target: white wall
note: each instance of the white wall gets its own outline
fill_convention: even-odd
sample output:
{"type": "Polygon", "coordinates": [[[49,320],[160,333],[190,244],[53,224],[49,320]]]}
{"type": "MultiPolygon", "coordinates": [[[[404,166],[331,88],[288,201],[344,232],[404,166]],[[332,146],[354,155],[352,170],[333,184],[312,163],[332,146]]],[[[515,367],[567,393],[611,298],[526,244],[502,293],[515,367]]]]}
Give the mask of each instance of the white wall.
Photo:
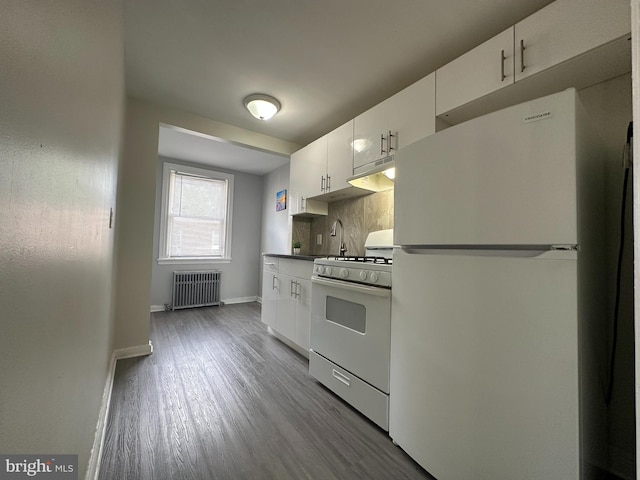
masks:
{"type": "Polygon", "coordinates": [[[109,209],[116,206],[115,193],[124,106],[123,11],[121,0],[69,0],[58,2],[35,0],[11,0],[3,2],[0,17],[0,171],[0,384],[0,452],[32,454],[60,453],[79,454],[80,477],[84,475],[93,441],[111,353],[113,329],[112,290],[114,234],[109,227],[109,209]]]}
{"type": "Polygon", "coordinates": [[[291,222],[289,212],[290,206],[287,202],[287,208],[282,211],[276,211],[275,207],[276,193],[289,188],[289,163],[288,163],[268,174],[263,177],[262,216],[261,252],[265,253],[290,254],[291,250],[289,239],[290,223],[291,222]]]}
{"type": "Polygon", "coordinates": [[[156,201],[153,252],[151,302],[152,308],[171,303],[171,293],[172,271],[177,270],[222,270],[221,289],[221,300],[227,303],[242,301],[253,301],[259,295],[260,255],[260,237],[262,190],[262,177],[246,173],[231,171],[208,166],[203,167],[234,174],[234,189],[232,223],[232,234],[231,263],[201,264],[159,265],[156,260],[159,256],[159,247],[163,164],[166,160],[171,163],[190,165],[202,168],[201,165],[168,158],[159,157],[157,162],[156,181],[156,201]]]}
{"type": "Polygon", "coordinates": [[[127,98],[126,127],[122,165],[119,177],[118,200],[119,206],[117,236],[117,294],[115,348],[122,348],[139,346],[148,344],[151,297],[152,269],[154,257],[153,246],[159,125],[163,123],[265,150],[289,155],[300,146],[274,138],[138,99],[127,98]]]}

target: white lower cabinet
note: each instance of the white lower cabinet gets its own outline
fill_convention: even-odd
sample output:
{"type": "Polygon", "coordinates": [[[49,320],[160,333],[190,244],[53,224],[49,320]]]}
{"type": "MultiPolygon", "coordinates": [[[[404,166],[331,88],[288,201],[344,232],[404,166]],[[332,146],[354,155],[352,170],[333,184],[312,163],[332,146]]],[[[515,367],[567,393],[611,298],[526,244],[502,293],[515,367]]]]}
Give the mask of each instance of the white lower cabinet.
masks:
{"type": "Polygon", "coordinates": [[[262,308],[261,319],[263,323],[274,329],[276,328],[277,314],[277,305],[279,293],[278,270],[278,258],[272,257],[264,257],[263,264],[262,297],[262,308]]]}
{"type": "Polygon", "coordinates": [[[311,281],[313,262],[305,260],[296,260],[279,257],[264,256],[264,261],[262,291],[262,322],[266,324],[279,334],[292,342],[306,352],[309,348],[310,313],[311,295],[311,281]]]}
{"type": "Polygon", "coordinates": [[[294,333],[294,342],[307,351],[309,350],[309,342],[311,306],[311,282],[309,278],[297,278],[298,287],[298,291],[296,307],[296,319],[294,333]]]}

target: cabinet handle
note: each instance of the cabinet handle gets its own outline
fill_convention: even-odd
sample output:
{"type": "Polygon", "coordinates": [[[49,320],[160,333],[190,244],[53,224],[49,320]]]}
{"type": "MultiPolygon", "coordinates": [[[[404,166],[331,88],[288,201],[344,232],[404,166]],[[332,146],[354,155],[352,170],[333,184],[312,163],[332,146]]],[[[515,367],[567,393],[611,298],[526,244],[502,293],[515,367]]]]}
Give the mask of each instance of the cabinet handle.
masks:
{"type": "Polygon", "coordinates": [[[295,297],[296,297],[296,290],[295,286],[297,282],[293,280],[290,280],[290,296],[295,297]]]}
{"type": "Polygon", "coordinates": [[[383,133],[381,133],[380,139],[380,143],[381,147],[380,149],[380,153],[382,156],[385,152],[384,148],[384,144],[385,138],[383,133]]]}
{"type": "Polygon", "coordinates": [[[273,275],[272,278],[272,290],[276,290],[277,289],[276,284],[276,277],[277,279],[276,275],[273,275]]]}
{"type": "Polygon", "coordinates": [[[324,174],[321,178],[321,191],[324,192],[325,190],[325,179],[324,174]]]}
{"type": "Polygon", "coordinates": [[[334,369],[332,369],[332,376],[341,382],[348,386],[350,386],[350,378],[346,376],[334,369]]]}
{"type": "Polygon", "coordinates": [[[331,177],[328,175],[327,174],[326,181],[326,191],[329,192],[331,191],[331,177]]]}
{"type": "Polygon", "coordinates": [[[275,266],[275,263],[269,262],[265,262],[264,264],[266,265],[275,266]]]}
{"type": "Polygon", "coordinates": [[[521,68],[521,72],[524,72],[525,68],[526,68],[524,58],[524,53],[526,49],[524,45],[524,41],[525,40],[521,39],[520,44],[520,50],[521,68]]]}
{"type": "Polygon", "coordinates": [[[296,281],[296,298],[299,298],[301,294],[301,283],[296,281]]]}
{"type": "Polygon", "coordinates": [[[388,150],[390,155],[391,153],[391,151],[394,150],[393,144],[391,139],[397,136],[395,134],[394,136],[391,130],[389,130],[388,135],[388,150]]]}
{"type": "Polygon", "coordinates": [[[501,50],[501,79],[502,83],[506,78],[505,71],[505,60],[506,58],[504,54],[504,50],[501,50]]]}

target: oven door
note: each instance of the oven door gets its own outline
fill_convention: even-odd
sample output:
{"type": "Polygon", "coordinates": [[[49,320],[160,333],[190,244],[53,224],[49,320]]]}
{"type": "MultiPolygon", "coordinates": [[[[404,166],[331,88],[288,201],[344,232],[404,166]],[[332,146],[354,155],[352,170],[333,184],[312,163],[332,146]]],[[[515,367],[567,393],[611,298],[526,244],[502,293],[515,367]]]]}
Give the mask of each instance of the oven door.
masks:
{"type": "Polygon", "coordinates": [[[312,276],[312,285],[310,348],[316,353],[326,358],[385,393],[389,393],[391,293],[389,289],[312,276]]]}

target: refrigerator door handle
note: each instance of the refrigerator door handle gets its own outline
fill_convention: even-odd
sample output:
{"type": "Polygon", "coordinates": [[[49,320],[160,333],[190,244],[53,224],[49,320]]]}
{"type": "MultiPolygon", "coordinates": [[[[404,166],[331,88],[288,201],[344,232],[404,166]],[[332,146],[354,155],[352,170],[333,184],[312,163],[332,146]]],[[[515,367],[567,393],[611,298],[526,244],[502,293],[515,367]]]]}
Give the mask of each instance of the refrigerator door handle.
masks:
{"type": "Polygon", "coordinates": [[[476,256],[493,257],[498,257],[548,259],[578,259],[578,246],[574,245],[555,245],[544,248],[509,248],[505,247],[501,248],[494,246],[469,246],[465,248],[449,246],[401,246],[400,249],[407,254],[428,255],[476,256]]]}

